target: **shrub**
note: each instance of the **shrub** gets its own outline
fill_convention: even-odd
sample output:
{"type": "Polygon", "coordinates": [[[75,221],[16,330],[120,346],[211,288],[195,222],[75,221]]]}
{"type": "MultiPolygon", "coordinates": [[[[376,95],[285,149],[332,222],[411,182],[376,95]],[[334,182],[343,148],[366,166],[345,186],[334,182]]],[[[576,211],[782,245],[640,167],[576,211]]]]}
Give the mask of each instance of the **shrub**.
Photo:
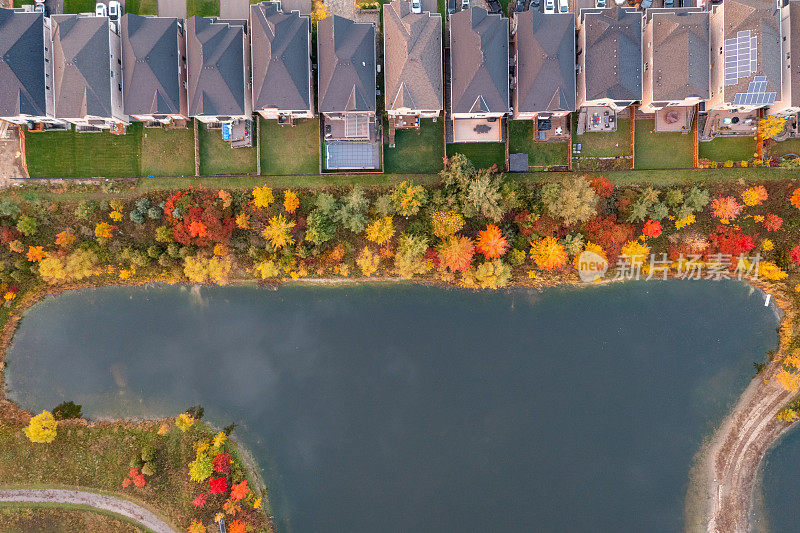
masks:
{"type": "Polygon", "coordinates": [[[38,227],[38,223],[37,219],[31,216],[23,215],[19,217],[17,222],[16,227],[23,235],[28,236],[32,236],[36,234],[38,227]]]}
{"type": "Polygon", "coordinates": [[[71,401],[65,401],[56,406],[52,411],[53,417],[57,420],[77,419],[82,417],[82,406],[71,401]]]}
{"type": "Polygon", "coordinates": [[[541,198],[544,205],[550,215],[562,221],[564,225],[568,226],[588,220],[596,214],[596,208],[599,198],[585,178],[576,176],[564,179],[554,186],[542,191],[541,198]]]}
{"type": "Polygon", "coordinates": [[[57,423],[51,412],[47,411],[43,412],[31,418],[29,424],[24,430],[25,434],[31,442],[38,443],[50,443],[56,438],[57,432],[57,423]]]}

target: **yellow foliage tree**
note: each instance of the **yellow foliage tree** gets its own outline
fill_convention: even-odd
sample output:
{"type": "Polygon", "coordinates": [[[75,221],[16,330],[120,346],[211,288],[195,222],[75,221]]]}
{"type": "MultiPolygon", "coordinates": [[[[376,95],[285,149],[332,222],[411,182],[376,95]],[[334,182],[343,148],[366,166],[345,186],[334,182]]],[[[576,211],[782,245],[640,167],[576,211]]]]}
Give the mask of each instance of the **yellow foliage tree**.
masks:
{"type": "Polygon", "coordinates": [[[781,132],[785,123],[785,119],[774,115],[769,115],[759,121],[758,130],[763,140],[774,136],[781,132]]]}
{"type": "Polygon", "coordinates": [[[271,188],[265,185],[263,186],[254,188],[252,192],[254,206],[258,208],[268,208],[274,201],[274,196],[271,188]]]}
{"type": "Polygon", "coordinates": [[[56,235],[55,244],[62,248],[67,248],[73,244],[76,240],[76,236],[69,230],[64,230],[56,235]]]}
{"type": "Polygon", "coordinates": [[[800,387],[800,374],[796,373],[784,368],[776,374],[776,378],[781,385],[786,390],[790,392],[796,392],[800,387]]]}
{"type": "Polygon", "coordinates": [[[43,260],[39,262],[39,274],[45,282],[52,284],[58,283],[64,281],[67,276],[63,261],[59,258],[48,254],[43,260]]]}
{"type": "Polygon", "coordinates": [[[563,245],[558,242],[554,237],[547,237],[531,243],[530,257],[540,269],[548,270],[557,268],[563,266],[567,261],[568,255],[563,245]]]}
{"type": "Polygon", "coordinates": [[[650,249],[650,247],[638,241],[630,241],[624,245],[621,250],[621,254],[626,257],[633,264],[646,262],[650,249]]]}
{"type": "Polygon", "coordinates": [[[313,6],[311,16],[312,22],[315,26],[318,21],[326,18],[328,14],[326,6],[322,0],[313,0],[313,6]]]}
{"type": "Polygon", "coordinates": [[[451,211],[447,212],[441,211],[434,211],[431,217],[434,235],[440,239],[444,240],[445,238],[458,232],[462,229],[465,223],[464,218],[461,214],[451,211]]]}
{"type": "Polygon", "coordinates": [[[45,258],[45,254],[44,250],[42,246],[29,246],[28,253],[27,251],[26,257],[29,262],[38,262],[45,258]]]}
{"type": "Polygon", "coordinates": [[[280,273],[274,261],[270,260],[262,261],[255,266],[255,272],[258,273],[261,279],[266,279],[270,278],[277,277],[280,273]]]}
{"type": "Polygon", "coordinates": [[[393,217],[389,216],[377,219],[366,228],[366,235],[367,239],[380,245],[382,245],[389,241],[394,236],[395,232],[393,225],[393,217]]]}
{"type": "Polygon", "coordinates": [[[57,432],[57,423],[51,412],[45,410],[41,413],[31,418],[29,425],[24,430],[25,434],[31,442],[38,443],[50,443],[56,438],[57,432]]]}
{"type": "Polygon", "coordinates": [[[294,192],[290,190],[286,190],[284,194],[284,209],[289,213],[294,213],[299,206],[299,200],[298,196],[294,192]]]}
{"type": "Polygon", "coordinates": [[[249,215],[245,212],[241,212],[235,216],[235,220],[237,227],[241,229],[250,229],[249,219],[249,215]]]}
{"type": "Polygon", "coordinates": [[[104,222],[98,222],[95,227],[95,236],[101,239],[108,239],[112,238],[114,226],[108,223],[104,222]]]}
{"type": "Polygon", "coordinates": [[[762,261],[764,260],[758,262],[758,276],[767,280],[776,281],[782,280],[788,277],[787,272],[783,270],[774,263],[769,261],[762,261]]]}
{"type": "Polygon", "coordinates": [[[368,247],[364,247],[356,260],[356,263],[359,267],[365,276],[369,277],[378,270],[380,259],[379,254],[372,252],[368,247]]]}
{"type": "Polygon", "coordinates": [[[283,247],[295,243],[294,239],[289,232],[294,228],[295,223],[287,220],[282,214],[275,217],[270,218],[268,226],[263,230],[262,234],[270,243],[275,249],[279,249],[283,247]]]}

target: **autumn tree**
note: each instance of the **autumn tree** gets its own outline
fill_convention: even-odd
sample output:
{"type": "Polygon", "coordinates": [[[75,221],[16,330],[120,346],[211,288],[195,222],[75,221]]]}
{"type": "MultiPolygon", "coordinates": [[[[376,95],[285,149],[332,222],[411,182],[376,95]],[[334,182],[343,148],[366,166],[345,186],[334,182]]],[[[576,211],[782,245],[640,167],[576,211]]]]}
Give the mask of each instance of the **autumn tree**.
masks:
{"type": "Polygon", "coordinates": [[[567,253],[563,245],[558,242],[554,237],[548,237],[535,241],[531,243],[530,257],[540,269],[547,270],[558,268],[565,264],[568,258],[567,253]]]}
{"type": "Polygon", "coordinates": [[[369,277],[378,270],[380,259],[380,255],[371,251],[368,247],[365,246],[356,259],[356,263],[361,270],[364,276],[369,277]]]}
{"type": "Polygon", "coordinates": [[[403,234],[398,240],[398,244],[395,256],[395,271],[400,277],[409,278],[416,274],[421,274],[426,273],[427,269],[424,257],[427,250],[427,239],[423,236],[408,234],[403,234]]]}
{"type": "Polygon", "coordinates": [[[268,241],[274,249],[280,249],[285,246],[293,244],[294,240],[290,232],[295,226],[294,222],[286,220],[283,214],[271,217],[267,226],[261,233],[268,241]]]}
{"type": "Polygon", "coordinates": [[[596,207],[599,198],[585,177],[575,176],[563,179],[559,182],[545,185],[540,191],[540,198],[548,213],[553,217],[561,220],[564,225],[568,226],[589,220],[596,214],[596,207]]]}
{"type": "Polygon", "coordinates": [[[366,230],[366,235],[367,239],[380,245],[382,245],[389,241],[394,235],[395,231],[393,225],[393,219],[390,215],[376,220],[369,225],[366,230]]]}
{"type": "Polygon", "coordinates": [[[444,239],[459,232],[464,227],[465,221],[463,216],[459,213],[452,211],[440,211],[436,210],[431,215],[431,221],[434,235],[440,239],[444,239]]]}
{"type": "Polygon", "coordinates": [[[337,227],[335,216],[338,209],[338,204],[333,195],[324,192],[317,194],[315,201],[315,207],[309,215],[307,221],[306,239],[313,244],[318,245],[324,244],[334,237],[337,227]]]}
{"type": "Polygon", "coordinates": [[[402,216],[406,217],[416,215],[422,206],[427,202],[428,196],[426,191],[423,186],[413,184],[413,182],[403,181],[395,187],[392,193],[392,199],[396,212],[402,216]]]}
{"type": "Polygon", "coordinates": [[[360,186],[356,185],[348,194],[341,198],[340,204],[336,213],[336,220],[344,227],[352,232],[357,234],[363,232],[366,225],[366,213],[369,207],[369,201],[364,194],[363,190],[360,186]]]}
{"type": "Polygon", "coordinates": [[[31,442],[38,443],[50,443],[56,438],[57,432],[57,423],[51,412],[45,410],[41,413],[32,417],[28,425],[24,430],[25,434],[31,442]]]}
{"type": "Polygon", "coordinates": [[[493,224],[488,224],[486,229],[479,231],[476,243],[476,249],[479,253],[483,254],[486,259],[491,259],[500,257],[505,254],[509,246],[507,239],[503,235],[499,227],[493,224]]]}
{"type": "Polygon", "coordinates": [[[464,236],[454,236],[450,235],[437,248],[441,267],[449,270],[453,272],[466,270],[470,268],[475,249],[472,240],[464,236]]]}

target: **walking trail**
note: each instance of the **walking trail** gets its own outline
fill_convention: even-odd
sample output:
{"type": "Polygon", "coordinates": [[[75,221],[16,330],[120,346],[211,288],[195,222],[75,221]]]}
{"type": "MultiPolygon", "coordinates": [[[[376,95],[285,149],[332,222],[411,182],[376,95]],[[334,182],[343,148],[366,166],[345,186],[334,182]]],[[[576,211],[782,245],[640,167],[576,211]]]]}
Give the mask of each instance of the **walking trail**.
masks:
{"type": "Polygon", "coordinates": [[[57,503],[81,505],[115,513],[130,519],[156,533],[175,533],[175,530],[147,509],[129,501],[91,492],[56,489],[9,489],[0,491],[0,502],[41,503],[57,503]]]}

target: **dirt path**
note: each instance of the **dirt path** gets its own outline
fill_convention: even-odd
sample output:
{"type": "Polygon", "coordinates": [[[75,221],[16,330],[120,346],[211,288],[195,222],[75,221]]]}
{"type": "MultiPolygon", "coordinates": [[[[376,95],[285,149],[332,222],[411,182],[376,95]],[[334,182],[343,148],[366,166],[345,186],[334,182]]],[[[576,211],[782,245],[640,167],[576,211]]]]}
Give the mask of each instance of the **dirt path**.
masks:
{"type": "Polygon", "coordinates": [[[115,513],[128,518],[140,524],[146,528],[156,533],[176,533],[173,529],[154,514],[140,506],[129,501],[95,493],[80,491],[56,489],[9,489],[0,491],[0,502],[41,503],[58,503],[82,505],[115,513]]]}
{"type": "Polygon", "coordinates": [[[794,311],[785,300],[781,306],[786,314],[780,333],[781,351],[749,385],[731,412],[714,435],[707,448],[703,463],[704,489],[701,494],[707,499],[705,513],[706,530],[715,533],[736,533],[748,531],[758,470],[764,455],[791,423],[776,420],[776,416],[797,394],[786,391],[773,377],[780,369],[785,349],[791,339],[795,322],[794,311]]]}

